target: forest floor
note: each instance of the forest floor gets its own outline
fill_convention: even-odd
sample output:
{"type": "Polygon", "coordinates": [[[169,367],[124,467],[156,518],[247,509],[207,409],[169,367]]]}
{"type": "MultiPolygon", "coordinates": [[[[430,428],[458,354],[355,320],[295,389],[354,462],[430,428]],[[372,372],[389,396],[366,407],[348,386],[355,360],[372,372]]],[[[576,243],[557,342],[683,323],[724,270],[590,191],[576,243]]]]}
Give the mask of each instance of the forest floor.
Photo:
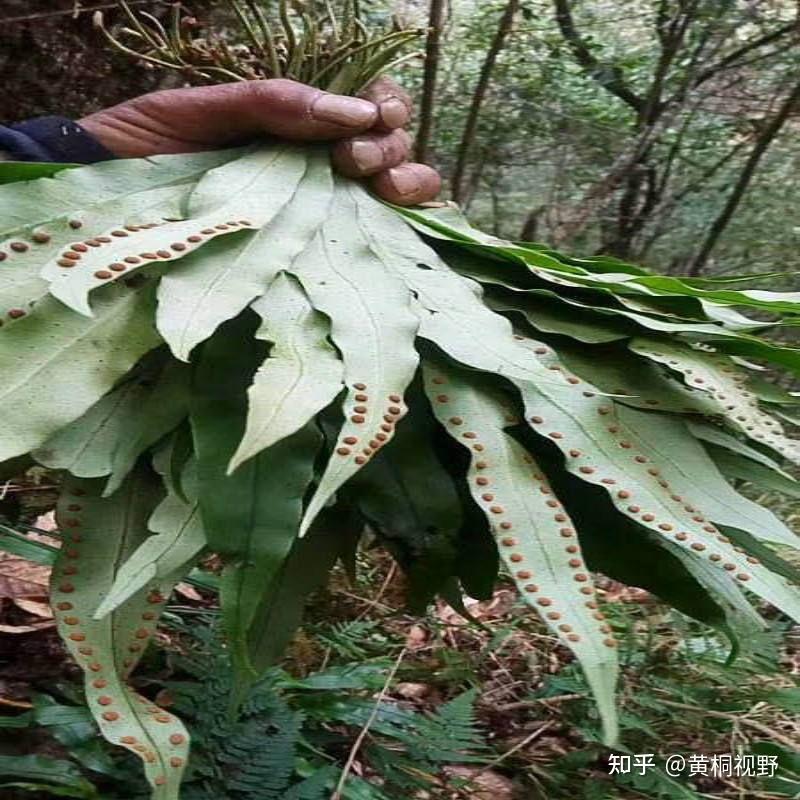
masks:
{"type": "MultiPolygon", "coordinates": [[[[381,549],[361,553],[355,584],[337,571],[329,587],[313,599],[304,625],[282,667],[285,702],[303,716],[301,749],[311,744],[336,774],[348,773],[343,799],[534,800],[541,798],[719,798],[765,800],[799,796],[800,776],[800,631],[766,607],[769,630],[744,643],[738,660],[726,667],[727,641],[665,607],[646,592],[601,580],[604,609],[621,643],[621,744],[615,755],[631,755],[631,771],[610,775],[610,751],[600,744],[599,723],[582,678],[570,656],[518,600],[511,586],[500,586],[490,601],[469,604],[470,622],[441,602],[424,619],[404,613],[404,580],[381,549]],[[735,756],[775,757],[782,768],[774,777],[736,775],[735,756]],[[294,688],[326,685],[337,710],[329,711],[301,692],[291,693],[294,688]],[[713,757],[732,755],[731,775],[713,775],[713,757]],[[665,767],[668,756],[684,756],[687,770],[672,778],[665,767]],[[653,755],[653,766],[637,770],[637,756],[653,755]],[[393,727],[396,714],[406,713],[407,727],[393,727]]],[[[80,709],[80,673],[61,648],[47,604],[48,566],[0,551],[0,729],[43,709],[80,709]]],[[[65,734],[65,726],[39,723],[0,731],[0,761],[6,759],[5,781],[21,780],[8,772],[8,759],[34,755],[73,763],[91,787],[86,793],[66,796],[122,800],[140,796],[134,779],[129,789],[119,787],[129,773],[116,764],[117,752],[92,736],[92,747],[65,734]]],[[[157,648],[142,670],[144,685],[169,705],[172,681],[198,679],[181,668],[181,656],[214,648],[204,630],[217,614],[215,593],[184,583],[173,598],[157,648]]],[[[18,528],[52,529],[53,492],[46,473],[35,474],[25,482],[5,485],[0,512],[18,528]]],[[[62,797],[61,789],[33,793],[29,790],[0,789],[3,800],[62,797]]],[[[48,543],[47,534],[28,530],[26,537],[31,543],[48,543]]],[[[250,798],[233,791],[230,798],[250,798]]]]}

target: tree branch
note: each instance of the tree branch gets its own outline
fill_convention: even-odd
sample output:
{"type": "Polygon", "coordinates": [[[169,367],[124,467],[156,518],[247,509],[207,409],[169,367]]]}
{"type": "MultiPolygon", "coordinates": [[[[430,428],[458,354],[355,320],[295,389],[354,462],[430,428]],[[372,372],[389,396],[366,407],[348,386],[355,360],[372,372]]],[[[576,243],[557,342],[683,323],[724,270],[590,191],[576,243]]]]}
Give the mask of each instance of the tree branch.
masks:
{"type": "Polygon", "coordinates": [[[429,12],[429,23],[426,45],[426,52],[422,93],[420,109],[420,122],[417,135],[415,152],[417,161],[424,163],[428,161],[430,156],[430,142],[432,137],[434,122],[434,113],[442,34],[445,15],[446,0],[431,0],[429,12]]]}
{"type": "Polygon", "coordinates": [[[597,60],[576,28],[570,7],[569,0],[554,0],[555,12],[555,17],[562,35],[572,51],[576,60],[586,73],[608,91],[616,96],[640,114],[644,107],[644,101],[625,83],[620,69],[612,65],[604,64],[597,60]]]}
{"type": "Polygon", "coordinates": [[[800,82],[798,82],[784,101],[777,113],[761,132],[722,210],[712,224],[699,252],[688,270],[689,276],[697,276],[701,273],[719,239],[731,220],[746,193],[762,158],[800,101],[800,82]]]}
{"type": "Polygon", "coordinates": [[[495,36],[487,53],[471,103],[461,141],[458,150],[457,159],[452,180],[452,197],[455,202],[460,203],[463,195],[463,182],[468,159],[476,137],[480,111],[488,89],[497,58],[505,43],[507,37],[511,30],[514,18],[520,6],[520,0],[509,0],[499,24],[495,36]]]}

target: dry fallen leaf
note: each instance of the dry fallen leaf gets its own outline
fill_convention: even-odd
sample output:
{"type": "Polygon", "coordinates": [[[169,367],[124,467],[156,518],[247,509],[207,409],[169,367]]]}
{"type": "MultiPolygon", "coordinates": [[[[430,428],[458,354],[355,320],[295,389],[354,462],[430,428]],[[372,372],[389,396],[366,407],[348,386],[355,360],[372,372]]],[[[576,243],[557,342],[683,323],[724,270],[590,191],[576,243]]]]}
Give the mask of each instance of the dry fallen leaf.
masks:
{"type": "Polygon", "coordinates": [[[513,800],[514,794],[514,788],[512,782],[507,778],[494,771],[477,768],[462,766],[446,766],[443,771],[451,778],[470,782],[470,800],[513,800]]]}
{"type": "Polygon", "coordinates": [[[37,616],[43,619],[51,619],[53,615],[51,607],[48,603],[24,598],[14,598],[13,602],[20,609],[34,616],[37,616]]]}
{"type": "Polygon", "coordinates": [[[48,596],[48,587],[50,572],[50,567],[38,565],[19,557],[0,551],[0,598],[8,598],[14,600],[18,598],[43,598],[48,596]]]}

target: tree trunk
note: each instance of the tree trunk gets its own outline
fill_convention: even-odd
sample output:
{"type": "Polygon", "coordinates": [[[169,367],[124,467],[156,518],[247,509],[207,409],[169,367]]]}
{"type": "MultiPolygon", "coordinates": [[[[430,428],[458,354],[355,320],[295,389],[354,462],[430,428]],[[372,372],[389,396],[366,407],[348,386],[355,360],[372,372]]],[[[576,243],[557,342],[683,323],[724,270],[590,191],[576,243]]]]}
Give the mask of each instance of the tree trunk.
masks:
{"type": "Polygon", "coordinates": [[[463,197],[463,183],[470,152],[475,141],[480,113],[491,79],[497,59],[511,30],[514,18],[520,6],[520,0],[509,0],[504,12],[493,40],[485,59],[471,103],[457,155],[457,159],[452,180],[452,197],[455,202],[460,203],[463,197]]]}
{"type": "Polygon", "coordinates": [[[696,276],[701,274],[713,249],[734,215],[746,193],[762,158],[784,125],[800,102],[800,82],[798,82],[785,100],[776,114],[760,134],[722,210],[710,227],[707,235],[697,255],[688,270],[689,276],[696,276]]]}
{"type": "Polygon", "coordinates": [[[424,76],[421,102],[420,107],[420,121],[415,148],[416,160],[422,163],[430,161],[430,144],[433,132],[435,104],[441,45],[441,37],[445,16],[446,0],[431,0],[429,14],[429,25],[427,37],[424,76]]]}

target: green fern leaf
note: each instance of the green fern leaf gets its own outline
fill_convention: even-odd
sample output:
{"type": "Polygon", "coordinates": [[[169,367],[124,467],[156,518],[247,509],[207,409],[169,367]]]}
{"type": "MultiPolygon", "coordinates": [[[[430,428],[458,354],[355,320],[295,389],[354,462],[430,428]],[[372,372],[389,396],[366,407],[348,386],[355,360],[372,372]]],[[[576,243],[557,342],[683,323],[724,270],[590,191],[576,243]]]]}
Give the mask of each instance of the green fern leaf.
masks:
{"type": "Polygon", "coordinates": [[[134,691],[126,682],[144,652],[175,578],[171,576],[147,584],[122,608],[101,620],[93,619],[96,609],[114,582],[118,566],[145,539],[147,516],[157,501],[158,484],[150,473],[140,470],[111,498],[101,498],[102,482],[73,479],[66,483],[57,510],[57,521],[66,538],[52,571],[51,599],[60,633],[72,655],[84,672],[87,703],[104,736],[110,741],[126,748],[142,759],[148,780],[153,789],[152,800],[172,800],[176,797],[187,754],[188,738],[185,729],[177,719],[134,691]]]}
{"type": "Polygon", "coordinates": [[[426,388],[439,421],[460,444],[470,449],[471,463],[467,478],[473,498],[489,519],[504,560],[522,595],[567,647],[575,653],[596,696],[608,741],[615,741],[617,734],[614,694],[617,677],[616,643],[597,606],[593,583],[587,572],[571,521],[532,456],[503,430],[519,421],[508,403],[481,383],[438,364],[425,368],[426,388]]]}

